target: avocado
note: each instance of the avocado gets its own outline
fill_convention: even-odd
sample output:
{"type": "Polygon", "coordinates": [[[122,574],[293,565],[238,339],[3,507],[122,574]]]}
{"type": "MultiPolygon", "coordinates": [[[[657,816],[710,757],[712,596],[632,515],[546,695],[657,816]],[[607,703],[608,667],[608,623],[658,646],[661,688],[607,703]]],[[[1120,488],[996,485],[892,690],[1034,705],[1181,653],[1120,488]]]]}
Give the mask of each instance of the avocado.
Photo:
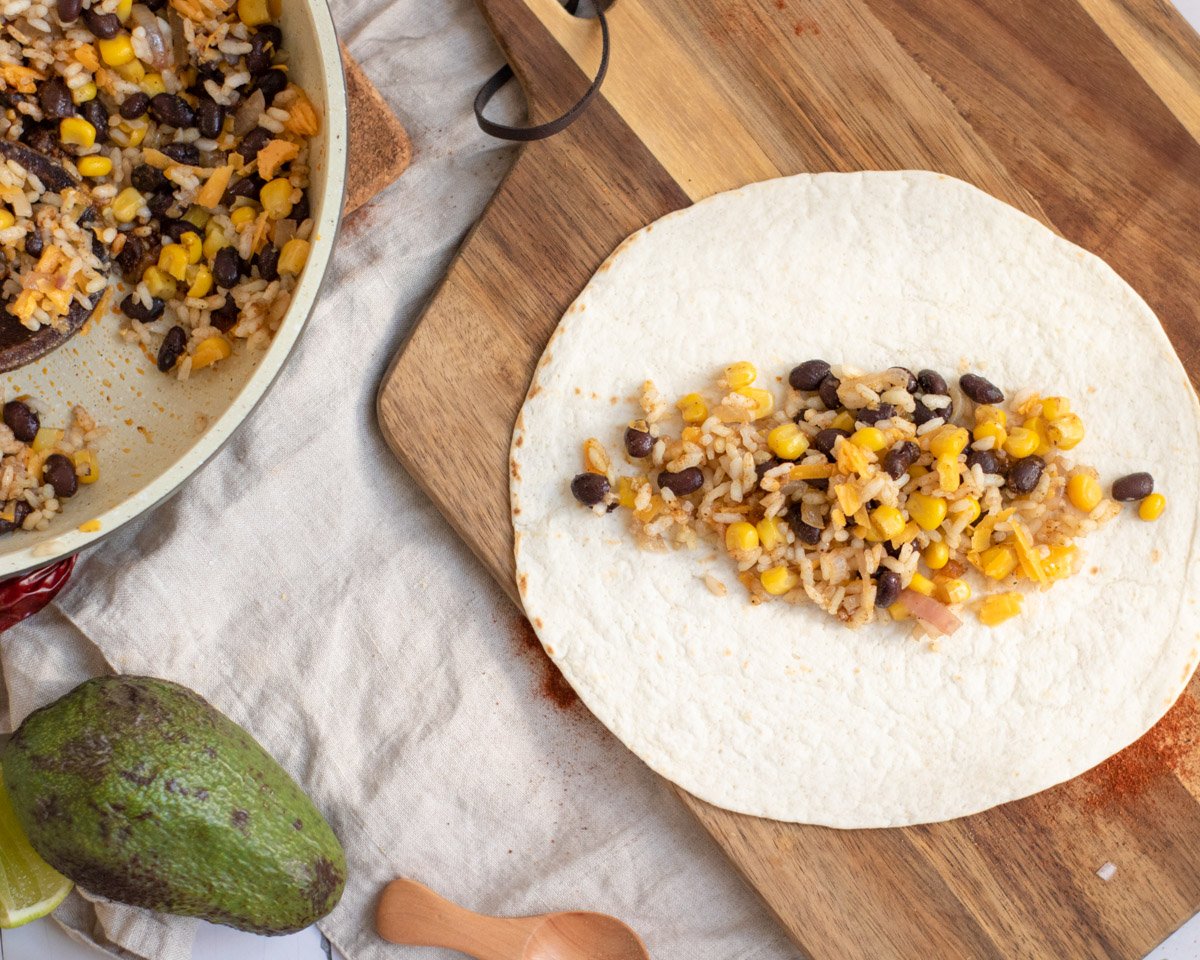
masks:
{"type": "Polygon", "coordinates": [[[284,934],[300,930],[331,911],[342,894],[347,870],[343,849],[324,818],[282,767],[245,731],[191,690],[166,680],[122,675],[92,679],[27,717],[0,755],[0,764],[16,813],[34,848],[49,863],[86,890],[120,902],[169,913],[195,917],[262,934],[284,934]]]}

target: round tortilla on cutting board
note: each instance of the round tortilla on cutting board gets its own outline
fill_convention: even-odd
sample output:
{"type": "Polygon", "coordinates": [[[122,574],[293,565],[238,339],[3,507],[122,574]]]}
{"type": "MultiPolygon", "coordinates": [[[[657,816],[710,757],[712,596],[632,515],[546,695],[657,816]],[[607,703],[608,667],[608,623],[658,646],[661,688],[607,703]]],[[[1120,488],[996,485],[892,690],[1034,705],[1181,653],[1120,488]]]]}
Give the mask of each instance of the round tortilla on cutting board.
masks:
{"type": "Polygon", "coordinates": [[[1187,375],[1150,308],[1109,266],[1026,215],[961,181],[928,172],[799,175],[720,194],[646,227],[621,245],[568,310],[543,356],[513,433],[511,495],[518,583],[527,613],[546,650],[592,712],[654,770],[704,800],[741,813],[842,828],[886,827],[952,819],[1043,790],[1087,770],[1137,739],[1161,717],[1183,690],[1200,657],[1195,479],[1200,462],[1199,408],[1187,375]],[[646,378],[669,398],[703,388],[730,362],[749,359],[780,398],[790,367],[814,356],[867,369],[930,367],[950,377],[970,366],[1010,393],[1026,387],[1069,397],[1089,431],[1072,459],[1096,466],[1105,485],[1125,473],[1149,469],[1170,504],[1159,522],[1140,522],[1133,508],[1082,541],[1083,571],[1043,593],[1028,585],[1023,615],[990,629],[969,612],[961,629],[932,648],[910,637],[910,625],[877,622],[853,631],[808,604],[752,604],[721,549],[646,551],[636,545],[623,510],[601,518],[573,501],[568,484],[581,467],[581,443],[594,436],[622,458],[624,426],[641,413],[635,399],[646,378]],[[730,588],[718,598],[702,582],[708,571],[730,588]]]}

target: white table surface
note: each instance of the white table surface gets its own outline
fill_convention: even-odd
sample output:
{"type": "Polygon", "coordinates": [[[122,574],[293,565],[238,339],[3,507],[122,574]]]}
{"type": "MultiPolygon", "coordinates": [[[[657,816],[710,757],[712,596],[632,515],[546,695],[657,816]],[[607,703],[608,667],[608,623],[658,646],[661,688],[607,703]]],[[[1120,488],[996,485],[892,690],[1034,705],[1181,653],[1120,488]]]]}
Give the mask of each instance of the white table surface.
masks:
{"type": "MultiPolygon", "coordinates": [[[[193,956],[195,960],[341,960],[340,954],[329,945],[314,927],[289,937],[266,938],[205,924],[197,935],[193,956]]],[[[0,960],[94,960],[106,956],[103,952],[78,944],[70,939],[51,920],[41,920],[16,930],[0,931],[0,960]]],[[[1145,960],[1200,960],[1200,913],[1148,956],[1145,960]]],[[[1194,26],[1200,29],[1200,0],[1175,0],[1175,5],[1194,26]]],[[[1119,883],[1120,869],[1111,882],[1119,883]]]]}

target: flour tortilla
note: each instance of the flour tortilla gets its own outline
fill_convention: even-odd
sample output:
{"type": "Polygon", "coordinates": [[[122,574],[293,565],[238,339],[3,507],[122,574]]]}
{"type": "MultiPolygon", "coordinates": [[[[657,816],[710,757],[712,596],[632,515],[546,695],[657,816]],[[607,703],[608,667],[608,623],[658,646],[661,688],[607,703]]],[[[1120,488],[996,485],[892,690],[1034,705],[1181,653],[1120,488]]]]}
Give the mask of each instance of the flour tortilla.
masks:
{"type": "Polygon", "coordinates": [[[1200,657],[1197,606],[1197,504],[1194,493],[1200,450],[1197,398],[1152,310],[1110,267],[1025,215],[960,181],[926,172],[798,175],[722,194],[654,223],[622,244],[567,312],[543,357],[513,436],[511,489],[518,581],[525,608],[546,650],[593,713],[654,770],[710,803],[746,814],[844,828],[896,826],[956,818],[1042,790],[1087,770],[1135,740],[1155,723],[1181,693],[1200,657]],[[897,624],[880,623],[853,632],[811,607],[774,603],[751,607],[728,559],[709,549],[655,553],[636,547],[622,512],[600,518],[571,500],[569,481],[581,468],[581,442],[593,435],[623,459],[622,430],[639,412],[632,400],[647,377],[669,398],[711,384],[727,362],[749,360],[774,378],[812,356],[873,370],[897,364],[955,375],[966,363],[1010,392],[1029,386],[1069,397],[1089,430],[1073,457],[1096,466],[1104,483],[1131,471],[1149,469],[1170,504],[1159,523],[1142,523],[1132,509],[1081,542],[1086,571],[1044,593],[1027,590],[1024,615],[989,630],[968,613],[963,627],[933,652],[897,624]],[[728,596],[714,597],[701,580],[707,570],[727,584],[728,596]]]}

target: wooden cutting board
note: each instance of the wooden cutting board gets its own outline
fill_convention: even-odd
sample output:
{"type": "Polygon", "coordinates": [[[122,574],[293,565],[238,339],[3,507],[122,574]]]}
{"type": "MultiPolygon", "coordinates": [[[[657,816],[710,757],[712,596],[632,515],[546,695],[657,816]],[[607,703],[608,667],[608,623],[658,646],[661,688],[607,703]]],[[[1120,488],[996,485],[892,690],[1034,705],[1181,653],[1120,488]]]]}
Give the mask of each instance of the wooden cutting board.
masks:
{"type": "MultiPolygon", "coordinates": [[[[619,241],[649,221],[719,190],[799,171],[929,168],[964,178],[1017,206],[1111,262],[1153,305],[1195,380],[1200,372],[1200,263],[1200,40],[1163,0],[621,0],[610,11],[615,53],[603,97],[565,135],[524,148],[383,382],[379,398],[380,424],[394,451],[509,594],[515,596],[507,492],[509,435],[537,358],[563,311],[619,241]]],[[[688,805],[807,954],[816,960],[928,958],[1140,958],[1200,907],[1200,683],[1143,742],[1069,785],[962,821],[908,829],[845,832],[770,822],[723,812],[683,794],[688,805]],[[1106,883],[1095,872],[1110,861],[1118,872],[1106,883]]],[[[576,100],[598,60],[598,28],[564,13],[553,0],[479,0],[484,13],[528,93],[532,120],[548,120],[576,100]]]]}

